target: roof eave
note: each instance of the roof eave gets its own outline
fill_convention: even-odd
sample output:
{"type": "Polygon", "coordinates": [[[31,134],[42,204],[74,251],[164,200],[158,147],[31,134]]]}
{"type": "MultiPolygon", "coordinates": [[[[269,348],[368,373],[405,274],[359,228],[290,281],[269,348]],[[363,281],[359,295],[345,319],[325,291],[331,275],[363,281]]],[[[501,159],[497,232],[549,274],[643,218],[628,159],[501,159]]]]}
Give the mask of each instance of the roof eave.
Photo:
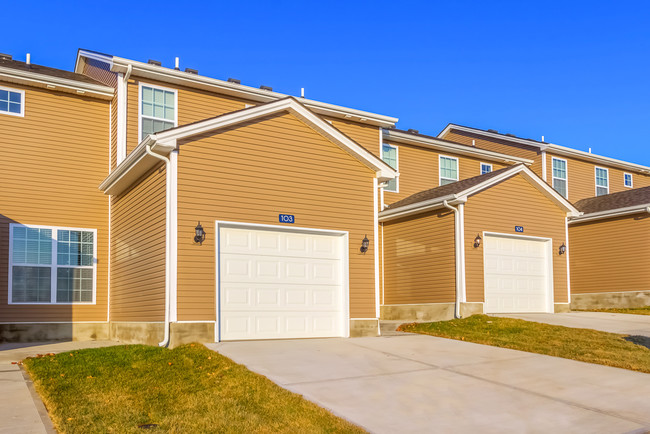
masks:
{"type": "Polygon", "coordinates": [[[650,214],[650,203],[632,206],[591,213],[582,214],[582,215],[574,217],[569,220],[569,223],[581,223],[591,221],[611,218],[646,212],[650,214]]]}
{"type": "Polygon", "coordinates": [[[0,77],[11,82],[44,88],[52,90],[58,90],[79,95],[96,97],[101,99],[108,100],[113,99],[114,90],[112,87],[56,77],[29,71],[24,71],[0,66],[0,77]]]}

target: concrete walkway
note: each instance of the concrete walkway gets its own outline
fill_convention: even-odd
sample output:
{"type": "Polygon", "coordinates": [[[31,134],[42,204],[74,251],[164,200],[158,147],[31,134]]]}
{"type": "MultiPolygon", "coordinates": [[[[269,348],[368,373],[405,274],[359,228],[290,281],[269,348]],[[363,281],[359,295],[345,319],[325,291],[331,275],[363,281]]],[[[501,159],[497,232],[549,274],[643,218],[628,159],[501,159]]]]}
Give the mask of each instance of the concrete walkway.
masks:
{"type": "Polygon", "coordinates": [[[569,313],[557,313],[553,314],[545,313],[517,314],[494,314],[493,316],[516,318],[525,320],[569,327],[591,329],[635,336],[641,336],[650,337],[650,315],[638,315],[598,312],[571,312],[569,313]]]}
{"type": "Polygon", "coordinates": [[[84,348],[91,348],[108,346],[117,344],[116,342],[106,341],[76,341],[74,342],[50,343],[42,343],[0,344],[0,404],[0,434],[11,433],[29,434],[34,433],[53,433],[54,431],[47,412],[40,399],[36,394],[27,375],[20,369],[19,365],[10,363],[19,361],[27,357],[39,354],[54,353],[77,350],[84,348]]]}
{"type": "Polygon", "coordinates": [[[397,336],[375,338],[256,341],[209,344],[207,346],[292,391],[373,432],[381,433],[408,432],[478,432],[487,433],[554,432],[607,433],[644,432],[650,428],[650,375],[631,371],[523,352],[421,335],[402,334],[397,336]]]}

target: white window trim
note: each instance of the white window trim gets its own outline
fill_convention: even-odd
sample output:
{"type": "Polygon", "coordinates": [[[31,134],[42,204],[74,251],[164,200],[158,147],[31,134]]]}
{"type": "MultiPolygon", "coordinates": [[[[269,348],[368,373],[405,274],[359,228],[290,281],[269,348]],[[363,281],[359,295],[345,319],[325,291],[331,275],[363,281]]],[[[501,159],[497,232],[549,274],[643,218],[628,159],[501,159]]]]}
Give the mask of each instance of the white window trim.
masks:
{"type": "MultiPolygon", "coordinates": [[[[97,268],[97,229],[67,227],[59,226],[33,225],[29,225],[17,223],[10,223],[9,228],[9,244],[8,267],[8,304],[13,305],[96,305],[97,268]],[[13,302],[12,293],[13,288],[12,283],[13,257],[13,227],[20,227],[44,229],[48,229],[52,230],[52,262],[49,266],[51,269],[51,291],[50,302],[13,302]],[[81,231],[92,232],[94,237],[93,250],[93,277],[92,298],[92,302],[56,302],[56,271],[59,267],[57,260],[57,254],[58,230],[81,231]]],[[[45,266],[41,264],[34,264],[34,266],[45,266]]]]}
{"type": "Polygon", "coordinates": [[[446,158],[456,160],[457,168],[456,173],[457,171],[457,178],[455,179],[449,178],[445,178],[443,179],[449,180],[453,180],[454,182],[458,182],[459,180],[459,174],[460,170],[459,165],[459,159],[456,157],[445,155],[440,154],[439,157],[439,186],[442,186],[442,180],[443,178],[441,173],[442,173],[441,159],[446,158]]]}
{"type": "Polygon", "coordinates": [[[482,168],[483,170],[483,166],[489,166],[491,171],[486,173],[491,173],[493,170],[493,165],[490,163],[488,163],[480,162],[479,170],[481,175],[484,174],[482,168]]]}
{"type": "MultiPolygon", "coordinates": [[[[389,144],[387,143],[382,143],[381,150],[382,153],[381,158],[383,162],[383,147],[386,146],[390,147],[395,149],[396,153],[396,167],[393,169],[397,172],[399,172],[399,150],[398,146],[389,144]]],[[[399,193],[399,176],[395,178],[395,186],[396,186],[395,190],[390,190],[385,187],[384,190],[386,192],[395,193],[399,193]]]]}
{"type": "MultiPolygon", "coordinates": [[[[138,144],[145,138],[141,137],[142,133],[142,88],[147,87],[166,91],[174,93],[174,103],[175,107],[173,124],[174,122],[174,127],[178,127],[178,90],[176,89],[140,82],[138,88],[138,144]]],[[[156,118],[152,116],[147,118],[151,118],[163,121],[169,122],[169,120],[165,119],[156,118]]]]}
{"type": "Polygon", "coordinates": [[[633,186],[634,184],[633,179],[633,175],[632,173],[624,172],[624,187],[629,188],[634,188],[633,186]],[[628,175],[630,176],[631,184],[630,186],[626,185],[625,181],[625,177],[628,175]]]}
{"type": "Polygon", "coordinates": [[[19,93],[21,94],[21,109],[20,113],[14,113],[2,111],[0,111],[0,114],[20,117],[24,117],[25,109],[25,91],[20,89],[16,89],[0,86],[0,90],[5,90],[10,92],[19,93]]]}
{"type": "Polygon", "coordinates": [[[595,166],[594,170],[595,196],[598,196],[598,188],[606,188],[602,186],[598,186],[597,181],[597,170],[600,169],[605,171],[607,175],[607,193],[605,194],[609,194],[610,188],[609,176],[609,172],[608,168],[601,167],[599,166],[595,166]]]}
{"type": "Polygon", "coordinates": [[[556,191],[554,187],[554,181],[555,179],[564,180],[566,185],[566,197],[564,198],[568,199],[569,195],[568,174],[568,160],[560,158],[554,157],[552,157],[551,166],[551,187],[556,191]],[[559,161],[563,161],[565,164],[566,179],[555,177],[554,174],[553,170],[554,166],[553,164],[555,160],[559,161]]]}

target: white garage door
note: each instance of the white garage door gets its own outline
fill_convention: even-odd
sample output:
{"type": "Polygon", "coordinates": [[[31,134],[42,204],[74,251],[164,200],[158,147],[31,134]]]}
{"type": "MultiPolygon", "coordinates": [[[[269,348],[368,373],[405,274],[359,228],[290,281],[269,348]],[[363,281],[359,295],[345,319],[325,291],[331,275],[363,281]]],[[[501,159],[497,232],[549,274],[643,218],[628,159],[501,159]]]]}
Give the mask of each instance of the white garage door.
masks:
{"type": "Polygon", "coordinates": [[[550,312],[551,301],[550,296],[551,287],[550,283],[548,242],[543,240],[535,240],[511,237],[486,235],[484,243],[485,289],[485,313],[527,312],[550,312]]]}
{"type": "Polygon", "coordinates": [[[221,227],[220,232],[220,340],[326,337],[344,336],[343,251],[345,237],[327,234],[255,229],[244,227],[221,227]]]}

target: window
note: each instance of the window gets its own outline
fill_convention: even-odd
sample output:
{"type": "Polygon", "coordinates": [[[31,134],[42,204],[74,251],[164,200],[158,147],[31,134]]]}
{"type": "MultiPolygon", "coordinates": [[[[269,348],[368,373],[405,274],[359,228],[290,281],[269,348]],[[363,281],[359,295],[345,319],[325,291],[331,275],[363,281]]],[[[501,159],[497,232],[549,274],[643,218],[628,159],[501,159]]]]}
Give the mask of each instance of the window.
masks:
{"type": "Polygon", "coordinates": [[[442,155],[439,157],[440,169],[440,185],[446,185],[458,181],[458,158],[443,156],[442,155]]]}
{"type": "Polygon", "coordinates": [[[147,136],[176,126],[177,116],[176,105],[177,107],[176,92],[177,91],[148,85],[140,85],[140,120],[141,140],[147,136]]]}
{"type": "Polygon", "coordinates": [[[595,172],[596,196],[606,195],[609,193],[608,178],[608,169],[596,167],[595,172]]]}
{"type": "Polygon", "coordinates": [[[492,171],[492,164],[484,163],[480,163],[480,171],[481,175],[484,174],[491,173],[492,171]]]}
{"type": "Polygon", "coordinates": [[[567,173],[567,160],[552,157],[552,183],[553,189],[560,193],[563,197],[568,198],[567,173]]]}
{"type": "Polygon", "coordinates": [[[627,187],[632,188],[633,186],[633,178],[632,174],[626,173],[624,173],[624,186],[627,187]]]}
{"type": "MultiPolygon", "coordinates": [[[[382,160],[394,169],[398,171],[398,147],[387,144],[382,144],[382,160]]],[[[398,179],[396,178],[389,181],[384,189],[386,191],[394,192],[398,192],[398,179]]]]}
{"type": "Polygon", "coordinates": [[[78,229],[36,226],[27,226],[19,224],[10,224],[9,303],[94,303],[95,295],[96,261],[96,229],[78,229]]]}
{"type": "Polygon", "coordinates": [[[0,113],[5,114],[24,117],[24,91],[0,87],[0,113]]]}

